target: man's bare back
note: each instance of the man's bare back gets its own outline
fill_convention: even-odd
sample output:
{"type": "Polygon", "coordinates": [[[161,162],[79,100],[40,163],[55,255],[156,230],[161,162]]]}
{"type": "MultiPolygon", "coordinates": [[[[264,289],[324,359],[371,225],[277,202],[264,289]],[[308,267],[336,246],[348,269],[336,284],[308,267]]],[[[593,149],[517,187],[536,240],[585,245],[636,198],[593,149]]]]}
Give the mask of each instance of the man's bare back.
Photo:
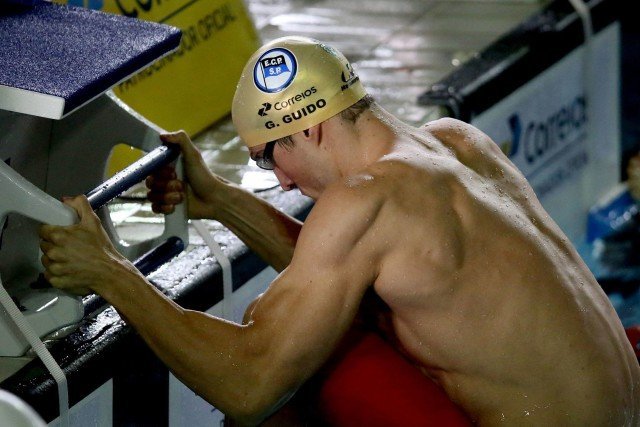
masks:
{"type": "Polygon", "coordinates": [[[373,289],[390,307],[394,330],[399,342],[425,373],[440,383],[452,399],[461,405],[473,419],[484,426],[498,423],[552,425],[637,425],[640,421],[640,370],[619,321],[605,294],[559,228],[545,213],[524,177],[484,134],[463,123],[445,118],[418,130],[407,127],[392,151],[368,170],[379,188],[374,190],[384,201],[376,220],[376,238],[388,247],[373,289]]]}

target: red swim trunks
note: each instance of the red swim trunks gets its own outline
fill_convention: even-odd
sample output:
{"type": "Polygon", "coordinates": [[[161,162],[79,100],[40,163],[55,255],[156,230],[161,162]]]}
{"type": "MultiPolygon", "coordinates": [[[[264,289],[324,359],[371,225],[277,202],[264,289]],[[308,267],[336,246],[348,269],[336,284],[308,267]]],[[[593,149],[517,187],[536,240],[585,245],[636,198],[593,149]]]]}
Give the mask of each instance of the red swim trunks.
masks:
{"type": "Polygon", "coordinates": [[[637,357],[640,362],[640,325],[634,325],[624,329],[630,342],[637,357]]]}
{"type": "Polygon", "coordinates": [[[331,370],[326,379],[321,382],[319,401],[320,411],[329,425],[338,427],[363,426],[371,427],[410,426],[470,426],[471,422],[459,408],[453,403],[439,386],[424,375],[381,338],[373,333],[356,336],[350,343],[346,352],[331,370]]]}

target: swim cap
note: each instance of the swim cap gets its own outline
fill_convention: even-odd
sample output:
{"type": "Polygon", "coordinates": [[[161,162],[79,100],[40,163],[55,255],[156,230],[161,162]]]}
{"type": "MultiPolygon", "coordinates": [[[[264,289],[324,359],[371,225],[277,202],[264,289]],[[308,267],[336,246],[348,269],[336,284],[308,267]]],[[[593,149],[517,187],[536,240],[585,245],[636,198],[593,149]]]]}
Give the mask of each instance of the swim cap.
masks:
{"type": "Polygon", "coordinates": [[[241,138],[248,147],[260,145],[305,130],[334,116],[363,98],[366,93],[358,77],[345,57],[335,49],[317,40],[304,37],[289,36],[274,40],[260,48],[250,59],[243,70],[234,96],[232,108],[232,120],[241,138]]]}

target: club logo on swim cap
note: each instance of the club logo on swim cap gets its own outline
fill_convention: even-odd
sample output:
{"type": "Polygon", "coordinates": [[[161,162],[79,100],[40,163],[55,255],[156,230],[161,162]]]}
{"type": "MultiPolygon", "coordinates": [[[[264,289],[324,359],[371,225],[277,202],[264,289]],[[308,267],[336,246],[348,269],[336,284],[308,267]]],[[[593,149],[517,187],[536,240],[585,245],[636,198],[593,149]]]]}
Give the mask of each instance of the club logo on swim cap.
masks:
{"type": "Polygon", "coordinates": [[[257,88],[263,92],[270,93],[278,92],[288,87],[295,77],[297,72],[297,62],[293,53],[286,49],[282,48],[273,48],[261,55],[254,67],[254,81],[257,88]]]}

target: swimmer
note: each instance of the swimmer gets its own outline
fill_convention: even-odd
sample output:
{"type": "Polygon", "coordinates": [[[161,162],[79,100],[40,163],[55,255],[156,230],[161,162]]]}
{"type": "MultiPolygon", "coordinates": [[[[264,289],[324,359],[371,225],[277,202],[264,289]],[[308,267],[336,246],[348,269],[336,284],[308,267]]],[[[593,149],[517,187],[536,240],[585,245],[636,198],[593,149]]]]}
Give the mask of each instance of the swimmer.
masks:
{"type": "Polygon", "coordinates": [[[171,212],[176,204],[186,200],[190,217],[218,219],[281,274],[251,307],[242,325],[179,307],[156,290],[111,244],[83,195],[66,201],[79,212],[80,223],[69,227],[43,226],[41,232],[45,276],[55,287],[76,293],[88,288],[113,304],[178,378],[227,415],[246,424],[258,424],[283,405],[328,360],[357,317],[363,297],[372,291],[384,303],[389,339],[424,375],[436,381],[477,425],[532,425],[619,426],[640,424],[640,369],[624,330],[608,299],[563,232],[544,210],[526,179],[489,137],[469,124],[446,117],[417,128],[407,125],[383,109],[369,95],[343,55],[326,44],[302,37],[287,37],[267,43],[251,57],[239,81],[232,109],[233,122],[258,166],[273,171],[285,192],[296,188],[316,202],[304,225],[245,190],[211,173],[185,132],[162,135],[163,142],[180,144],[185,160],[186,182],[178,181],[169,169],[148,178],[149,197],[156,212],[171,212]]]}

